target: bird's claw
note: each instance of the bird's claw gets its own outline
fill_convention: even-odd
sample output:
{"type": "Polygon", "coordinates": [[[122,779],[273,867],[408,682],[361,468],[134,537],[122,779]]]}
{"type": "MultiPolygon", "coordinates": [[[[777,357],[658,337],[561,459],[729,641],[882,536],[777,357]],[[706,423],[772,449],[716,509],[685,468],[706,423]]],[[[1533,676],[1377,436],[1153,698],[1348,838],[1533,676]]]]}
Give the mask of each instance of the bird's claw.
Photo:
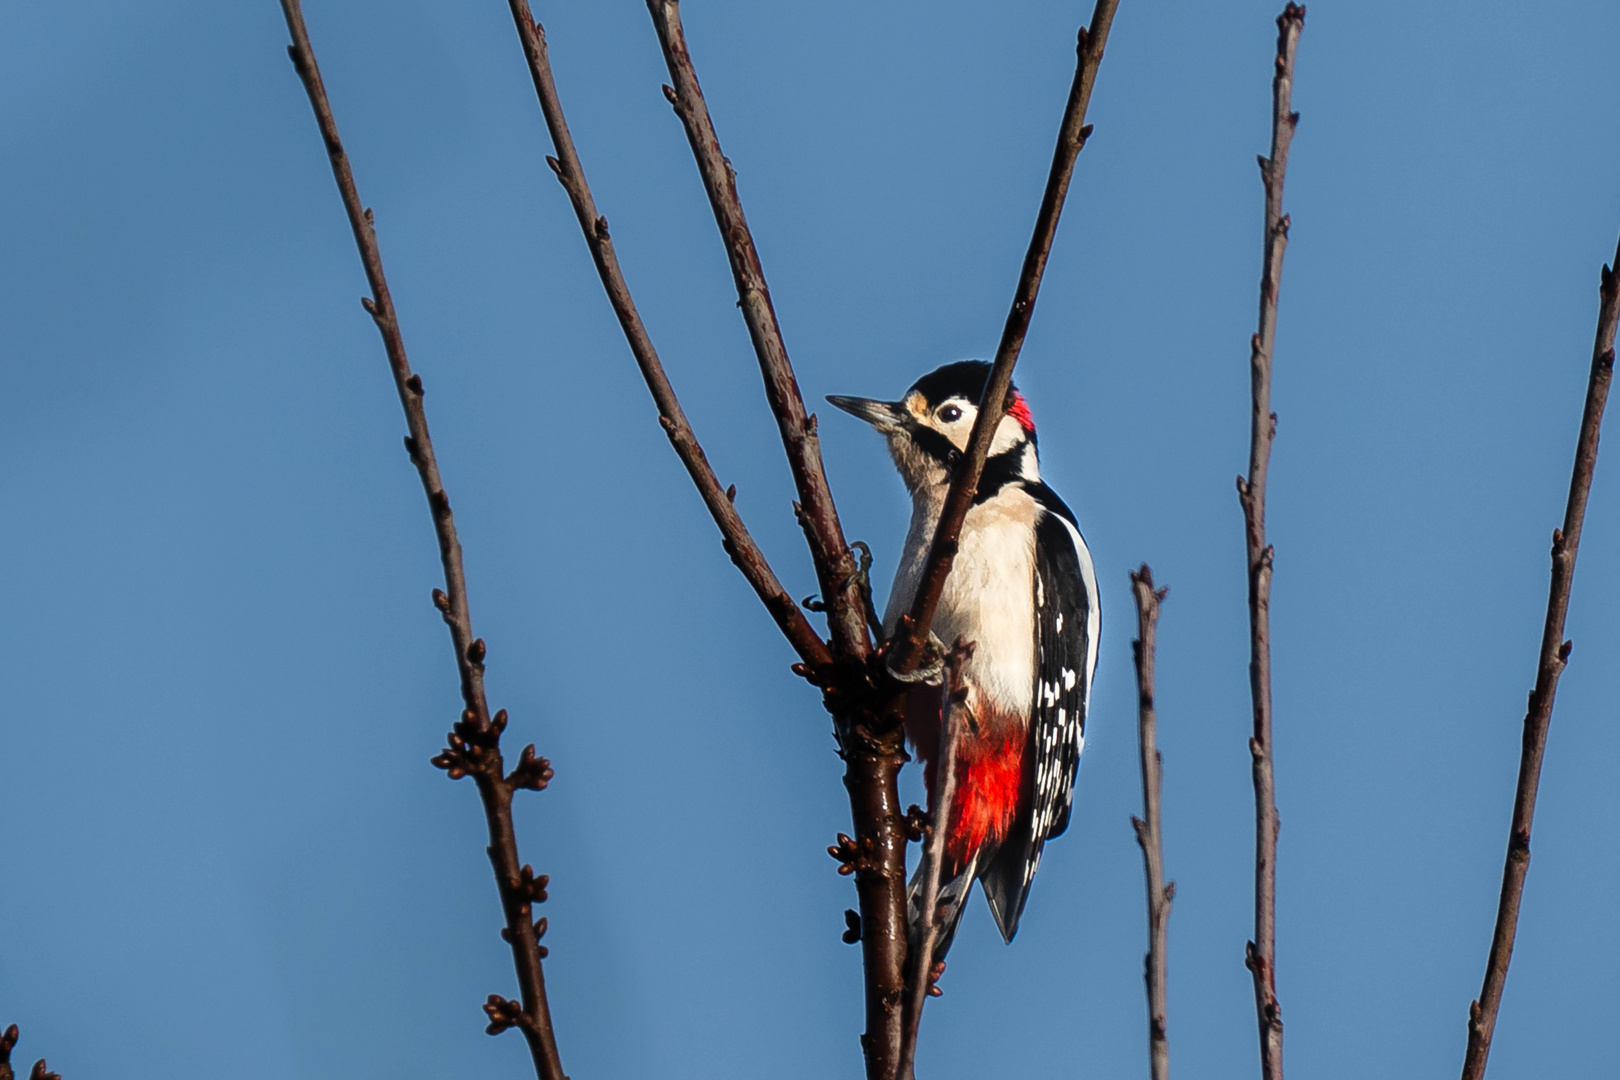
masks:
{"type": "Polygon", "coordinates": [[[900,682],[933,686],[943,685],[946,663],[946,650],[940,639],[930,630],[922,662],[913,671],[906,673],[897,670],[893,665],[893,653],[885,660],[885,666],[890,676],[900,682]]]}
{"type": "Polygon", "coordinates": [[[870,574],[873,558],[870,548],[864,541],[857,540],[850,544],[851,552],[860,551],[858,567],[854,572],[852,579],[857,586],[861,595],[865,617],[869,627],[874,636],[881,640],[883,633],[882,622],[875,609],[870,574]]]}

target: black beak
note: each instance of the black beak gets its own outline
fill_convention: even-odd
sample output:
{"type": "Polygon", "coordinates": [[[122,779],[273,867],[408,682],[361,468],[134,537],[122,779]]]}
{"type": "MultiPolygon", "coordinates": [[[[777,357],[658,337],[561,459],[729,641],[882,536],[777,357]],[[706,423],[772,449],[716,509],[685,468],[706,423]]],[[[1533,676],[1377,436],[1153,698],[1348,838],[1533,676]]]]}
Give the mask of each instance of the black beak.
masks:
{"type": "Polygon", "coordinates": [[[838,408],[868,423],[885,434],[902,429],[905,425],[905,412],[899,402],[886,402],[863,398],[828,395],[826,400],[838,408]]]}

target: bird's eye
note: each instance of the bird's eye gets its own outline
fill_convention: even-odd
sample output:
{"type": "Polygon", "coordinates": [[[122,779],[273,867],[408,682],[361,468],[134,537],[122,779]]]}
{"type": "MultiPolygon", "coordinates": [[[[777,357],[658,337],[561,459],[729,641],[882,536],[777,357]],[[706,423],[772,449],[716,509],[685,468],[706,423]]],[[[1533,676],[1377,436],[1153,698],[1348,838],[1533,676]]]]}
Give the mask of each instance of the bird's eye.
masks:
{"type": "Polygon", "coordinates": [[[953,405],[947,405],[939,410],[938,415],[941,420],[947,423],[952,423],[958,420],[962,415],[961,409],[953,405]]]}

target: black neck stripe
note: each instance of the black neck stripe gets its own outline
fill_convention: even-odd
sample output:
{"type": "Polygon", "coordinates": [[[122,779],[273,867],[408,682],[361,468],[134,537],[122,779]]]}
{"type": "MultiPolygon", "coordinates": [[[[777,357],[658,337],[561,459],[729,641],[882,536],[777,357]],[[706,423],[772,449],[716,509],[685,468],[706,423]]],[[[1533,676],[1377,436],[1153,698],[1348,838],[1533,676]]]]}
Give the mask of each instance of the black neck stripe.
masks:
{"type": "Polygon", "coordinates": [[[1022,456],[1026,444],[1020,443],[1011,449],[987,458],[974,499],[974,506],[995,496],[1002,488],[1021,479],[1022,456]]]}

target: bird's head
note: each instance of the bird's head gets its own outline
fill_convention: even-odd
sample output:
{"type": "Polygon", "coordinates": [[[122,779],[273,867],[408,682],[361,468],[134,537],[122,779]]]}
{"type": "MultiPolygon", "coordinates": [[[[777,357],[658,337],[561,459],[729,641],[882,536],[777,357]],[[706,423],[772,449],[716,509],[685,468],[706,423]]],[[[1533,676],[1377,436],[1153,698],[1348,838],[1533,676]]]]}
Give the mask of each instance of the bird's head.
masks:
{"type": "MultiPolygon", "coordinates": [[[[947,364],[920,378],[898,401],[890,402],[856,397],[828,396],[829,403],[867,422],[886,436],[892,457],[909,491],[915,496],[948,486],[954,465],[969,442],[991,366],[984,361],[970,360],[947,364]]],[[[1026,401],[1015,387],[1009,389],[1006,410],[992,441],[981,493],[989,482],[998,485],[1014,479],[1038,480],[1035,426],[1026,401]]]]}

